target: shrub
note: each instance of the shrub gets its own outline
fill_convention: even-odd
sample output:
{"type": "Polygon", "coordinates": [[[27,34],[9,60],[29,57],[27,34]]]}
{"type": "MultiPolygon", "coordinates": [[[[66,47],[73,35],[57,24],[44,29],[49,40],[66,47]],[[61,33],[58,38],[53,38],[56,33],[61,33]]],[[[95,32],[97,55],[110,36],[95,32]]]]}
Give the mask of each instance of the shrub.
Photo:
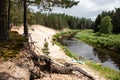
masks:
{"type": "Polygon", "coordinates": [[[48,45],[49,45],[48,42],[46,42],[44,43],[43,54],[44,52],[47,56],[50,52],[49,53],[49,48],[48,45]]]}

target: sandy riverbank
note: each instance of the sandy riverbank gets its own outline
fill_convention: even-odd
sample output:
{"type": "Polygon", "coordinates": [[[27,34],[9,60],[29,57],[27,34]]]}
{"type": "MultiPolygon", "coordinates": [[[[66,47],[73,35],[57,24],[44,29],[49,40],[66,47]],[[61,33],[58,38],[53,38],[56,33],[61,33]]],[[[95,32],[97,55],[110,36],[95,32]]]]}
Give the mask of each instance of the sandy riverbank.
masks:
{"type": "MultiPolygon", "coordinates": [[[[59,31],[57,31],[53,29],[48,28],[44,26],[38,25],[34,25],[30,27],[29,28],[29,33],[32,39],[32,41],[34,41],[35,48],[35,52],[39,55],[44,55],[44,53],[42,53],[42,50],[45,40],[49,43],[49,49],[50,53],[49,55],[54,61],[54,59],[57,60],[63,60],[63,61],[71,63],[72,59],[73,58],[68,57],[60,47],[56,45],[52,45],[52,44],[51,40],[53,35],[57,33],[59,31]]],[[[49,74],[48,73],[48,76],[47,76],[42,79],[39,80],[85,80],[85,78],[83,77],[79,78],[78,76],[70,75],[66,75],[60,74],[62,75],[58,74],[52,74],[50,78],[49,74]]],[[[98,73],[90,69],[85,65],[77,64],[76,62],[77,67],[78,66],[90,74],[95,77],[96,80],[105,80],[104,78],[100,77],[98,73]]],[[[23,27],[15,28],[14,26],[12,30],[15,31],[19,32],[19,34],[23,34],[23,27]]],[[[25,72],[25,74],[28,74],[28,72],[25,72]]],[[[24,74],[23,76],[25,77],[24,74]]],[[[3,68],[2,66],[1,68],[3,68]]],[[[4,65],[5,67],[5,64],[4,65]]],[[[24,73],[24,70],[23,71],[24,73]]]]}

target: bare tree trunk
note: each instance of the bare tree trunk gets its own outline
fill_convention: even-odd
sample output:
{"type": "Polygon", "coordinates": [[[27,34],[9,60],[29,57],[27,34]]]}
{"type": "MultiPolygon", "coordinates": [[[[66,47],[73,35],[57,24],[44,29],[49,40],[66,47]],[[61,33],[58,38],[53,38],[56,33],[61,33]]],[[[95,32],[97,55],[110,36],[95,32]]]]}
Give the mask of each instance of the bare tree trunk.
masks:
{"type": "Polygon", "coordinates": [[[0,0],[0,41],[7,41],[8,39],[8,31],[7,18],[7,7],[6,3],[7,5],[7,0],[0,0]]]}
{"type": "Polygon", "coordinates": [[[10,25],[10,14],[11,4],[11,0],[9,0],[8,5],[8,27],[9,31],[11,26],[10,25]]]}
{"type": "Polygon", "coordinates": [[[28,31],[27,18],[27,7],[26,0],[24,0],[24,34],[27,39],[28,37],[28,31]]]}

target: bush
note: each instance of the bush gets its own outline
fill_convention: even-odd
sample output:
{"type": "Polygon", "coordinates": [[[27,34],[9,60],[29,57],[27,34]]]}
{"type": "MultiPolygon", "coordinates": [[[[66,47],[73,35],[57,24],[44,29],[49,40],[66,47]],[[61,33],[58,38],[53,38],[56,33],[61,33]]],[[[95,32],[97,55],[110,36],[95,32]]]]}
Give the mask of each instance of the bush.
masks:
{"type": "Polygon", "coordinates": [[[46,42],[44,43],[43,54],[44,52],[47,56],[50,52],[49,53],[49,48],[48,45],[49,45],[48,42],[46,42]]]}

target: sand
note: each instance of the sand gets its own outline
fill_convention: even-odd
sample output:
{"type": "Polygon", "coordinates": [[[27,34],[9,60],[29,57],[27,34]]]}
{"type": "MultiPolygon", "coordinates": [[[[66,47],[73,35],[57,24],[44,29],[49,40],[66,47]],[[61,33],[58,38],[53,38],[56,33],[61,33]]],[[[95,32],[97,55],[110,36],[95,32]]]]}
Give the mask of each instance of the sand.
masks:
{"type": "MultiPolygon", "coordinates": [[[[44,46],[44,42],[47,41],[49,44],[49,49],[50,53],[49,56],[53,59],[58,59],[63,60],[67,62],[71,62],[72,60],[72,58],[68,57],[60,47],[54,44],[53,46],[51,40],[53,35],[57,33],[59,31],[53,30],[55,29],[48,28],[44,26],[40,25],[31,25],[33,26],[29,27],[29,33],[31,37],[32,41],[33,43],[34,41],[35,48],[35,52],[39,55],[44,55],[44,52],[43,54],[42,50],[44,46]]],[[[77,65],[90,74],[95,77],[96,80],[106,80],[102,77],[98,75],[100,74],[92,70],[85,65],[77,64],[76,62],[76,66],[77,65]]],[[[58,77],[65,76],[59,80],[85,80],[81,78],[82,79],[76,79],[79,77],[77,77],[73,79],[72,78],[71,76],[67,75],[67,76],[65,75],[53,74],[52,77],[58,77]]],[[[17,28],[13,27],[12,30],[15,31],[19,32],[19,34],[23,34],[23,27],[21,27],[17,28]]],[[[46,77],[43,79],[40,80],[56,80],[57,78],[52,79],[48,77],[46,77]]],[[[30,39],[29,42],[31,41],[30,39]]]]}

